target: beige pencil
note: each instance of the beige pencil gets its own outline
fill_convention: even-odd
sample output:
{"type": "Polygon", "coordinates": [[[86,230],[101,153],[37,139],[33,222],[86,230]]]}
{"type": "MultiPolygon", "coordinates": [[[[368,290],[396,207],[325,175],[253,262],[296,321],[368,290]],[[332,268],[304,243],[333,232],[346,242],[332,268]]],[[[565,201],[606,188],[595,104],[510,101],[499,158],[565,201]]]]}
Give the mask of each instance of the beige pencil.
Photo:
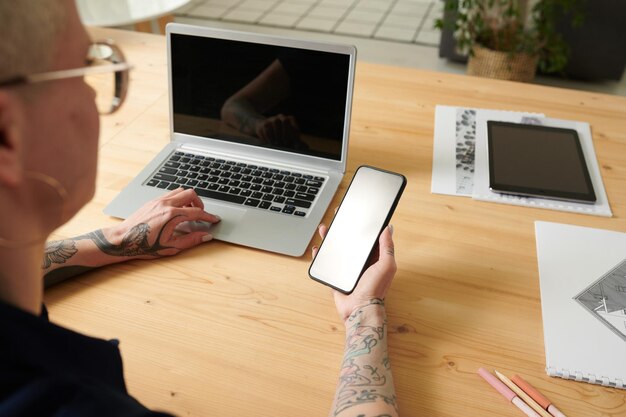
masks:
{"type": "Polygon", "coordinates": [[[534,400],[508,378],[496,370],[495,373],[499,379],[513,391],[516,395],[522,399],[533,409],[539,414],[543,417],[553,417],[534,400]]]}

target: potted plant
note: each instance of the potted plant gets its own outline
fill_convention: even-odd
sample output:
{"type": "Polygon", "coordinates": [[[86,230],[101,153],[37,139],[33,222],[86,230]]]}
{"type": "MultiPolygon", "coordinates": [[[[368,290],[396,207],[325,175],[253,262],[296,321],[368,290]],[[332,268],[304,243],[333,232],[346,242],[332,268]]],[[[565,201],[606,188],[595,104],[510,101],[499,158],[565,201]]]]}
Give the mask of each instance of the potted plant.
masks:
{"type": "MultiPolygon", "coordinates": [[[[454,35],[459,52],[469,54],[468,74],[521,81],[532,81],[538,68],[545,73],[561,71],[566,65],[569,51],[567,46],[555,29],[556,19],[564,14],[571,14],[574,25],[582,22],[582,0],[444,0],[446,11],[457,13],[453,23],[454,35]]],[[[435,25],[441,29],[445,27],[443,19],[438,19],[435,25]]]]}

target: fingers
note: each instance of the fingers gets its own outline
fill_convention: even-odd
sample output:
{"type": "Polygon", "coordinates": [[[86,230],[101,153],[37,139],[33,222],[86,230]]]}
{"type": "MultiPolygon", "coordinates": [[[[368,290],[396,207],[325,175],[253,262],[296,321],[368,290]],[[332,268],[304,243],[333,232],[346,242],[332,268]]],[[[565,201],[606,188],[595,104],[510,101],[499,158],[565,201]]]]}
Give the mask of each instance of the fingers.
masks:
{"type": "MultiPolygon", "coordinates": [[[[318,232],[321,238],[324,239],[327,233],[328,229],[328,227],[323,223],[318,226],[318,232]]],[[[314,258],[318,252],[319,248],[318,246],[313,246],[312,251],[312,257],[314,258]]]]}
{"type": "Polygon", "coordinates": [[[328,232],[328,227],[324,224],[323,223],[318,226],[318,233],[323,240],[328,232]]]}
{"type": "Polygon", "coordinates": [[[164,196],[164,200],[170,201],[174,206],[181,207],[189,206],[196,207],[203,209],[204,205],[202,201],[193,189],[187,189],[179,188],[164,196]]]}

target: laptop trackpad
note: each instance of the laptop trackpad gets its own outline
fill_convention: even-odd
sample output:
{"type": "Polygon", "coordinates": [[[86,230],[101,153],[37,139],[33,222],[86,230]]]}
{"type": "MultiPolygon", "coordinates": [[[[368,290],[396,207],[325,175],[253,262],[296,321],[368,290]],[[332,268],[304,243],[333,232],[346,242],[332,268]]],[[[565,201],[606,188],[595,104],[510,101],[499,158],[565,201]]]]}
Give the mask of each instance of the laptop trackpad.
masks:
{"type": "Polygon", "coordinates": [[[209,213],[219,216],[222,220],[220,222],[211,226],[209,231],[217,238],[229,236],[237,226],[247,211],[247,209],[211,203],[208,203],[204,200],[205,205],[204,210],[209,213]]]}

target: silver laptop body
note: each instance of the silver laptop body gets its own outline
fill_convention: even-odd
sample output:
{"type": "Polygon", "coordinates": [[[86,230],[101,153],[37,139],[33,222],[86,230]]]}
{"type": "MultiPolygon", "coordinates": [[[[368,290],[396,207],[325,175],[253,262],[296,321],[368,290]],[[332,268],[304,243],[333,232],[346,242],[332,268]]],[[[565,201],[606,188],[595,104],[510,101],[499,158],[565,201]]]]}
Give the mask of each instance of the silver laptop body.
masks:
{"type": "MultiPolygon", "coordinates": [[[[168,24],[167,39],[171,141],[104,210],[106,214],[125,219],[148,201],[180,186],[195,188],[201,196],[207,212],[220,216],[222,221],[209,229],[215,238],[224,241],[293,256],[303,256],[346,171],[349,130],[356,55],[354,46],[332,44],[178,24],[168,24]],[[239,115],[229,124],[225,110],[239,91],[251,91],[245,87],[273,77],[264,75],[276,68],[289,80],[289,95],[271,109],[259,109],[265,118],[289,116],[293,113],[297,132],[293,140],[267,138],[266,130],[246,131],[239,115]],[[239,181],[250,177],[241,172],[258,173],[263,168],[261,190],[256,183],[239,181]],[[205,176],[221,182],[213,191],[197,187],[206,185],[205,176]],[[194,169],[193,163],[200,165],[197,175],[179,168],[194,169]],[[221,168],[237,171],[226,178],[221,168]],[[220,190],[228,190],[237,196],[225,195],[220,190]]],[[[272,87],[253,90],[275,92],[285,89],[272,87]]],[[[246,103],[260,101],[249,99],[246,103]]]]}

